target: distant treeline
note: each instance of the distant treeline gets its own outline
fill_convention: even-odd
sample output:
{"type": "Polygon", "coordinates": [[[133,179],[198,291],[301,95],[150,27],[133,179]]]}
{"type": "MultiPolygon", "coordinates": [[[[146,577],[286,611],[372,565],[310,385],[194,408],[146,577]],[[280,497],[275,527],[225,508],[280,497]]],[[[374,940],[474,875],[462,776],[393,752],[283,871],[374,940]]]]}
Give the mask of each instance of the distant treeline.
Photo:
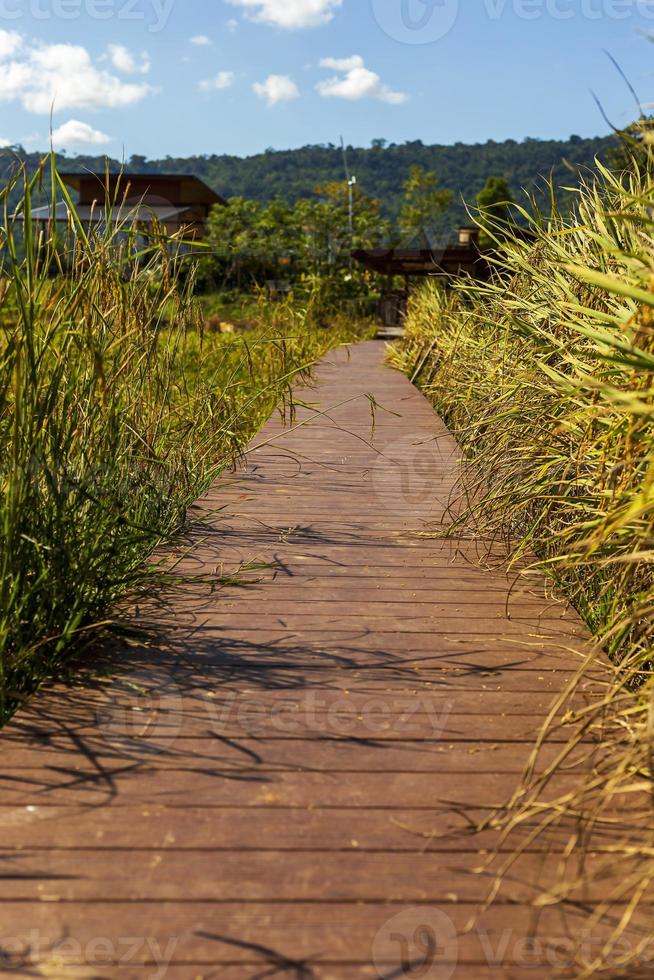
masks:
{"type": "MultiPolygon", "coordinates": [[[[523,190],[535,191],[551,174],[556,187],[575,185],[579,172],[591,169],[596,158],[604,160],[615,143],[612,136],[585,139],[573,135],[566,141],[528,139],[521,141],[487,142],[483,144],[425,145],[419,140],[398,145],[377,139],[369,149],[348,147],[348,165],[366,194],[380,199],[385,213],[390,219],[398,216],[404,194],[403,187],[412,166],[419,166],[438,175],[440,187],[453,191],[454,199],[451,211],[452,225],[467,219],[463,200],[472,203],[490,175],[506,178],[516,200],[521,200],[523,190]]],[[[197,175],[225,197],[242,197],[265,201],[278,197],[290,202],[311,196],[317,185],[344,179],[344,164],[341,148],[332,144],[305,147],[293,150],[271,150],[246,158],[228,155],[211,155],[153,160],[133,155],[125,165],[126,172],[187,173],[197,175]]],[[[62,170],[105,170],[106,158],[102,156],[60,156],[57,161],[62,170]]],[[[6,177],[16,164],[17,157],[35,168],[41,155],[16,148],[0,151],[0,177],[6,177]]],[[[120,160],[109,160],[112,169],[120,168],[120,160]]],[[[561,199],[565,204],[566,192],[561,192],[561,199]]]]}

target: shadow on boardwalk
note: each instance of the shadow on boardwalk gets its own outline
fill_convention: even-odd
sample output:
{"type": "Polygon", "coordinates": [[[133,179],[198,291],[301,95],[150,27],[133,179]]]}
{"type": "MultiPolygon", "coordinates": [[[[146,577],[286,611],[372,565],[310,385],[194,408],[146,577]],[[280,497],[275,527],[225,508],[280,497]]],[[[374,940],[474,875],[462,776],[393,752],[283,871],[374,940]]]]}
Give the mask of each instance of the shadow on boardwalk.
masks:
{"type": "MultiPolygon", "coordinates": [[[[600,889],[552,907],[536,908],[533,900],[558,877],[572,828],[560,825],[547,843],[529,844],[530,826],[523,828],[524,851],[507,874],[498,900],[471,926],[494,881],[493,870],[480,870],[499,838],[477,826],[514,793],[553,701],[575,676],[587,650],[587,637],[575,613],[550,596],[542,579],[507,580],[493,542],[428,539],[416,533],[442,520],[456,477],[456,445],[430,407],[406,379],[383,366],[383,346],[372,342],[323,361],[311,399],[331,411],[313,426],[314,410],[300,407],[308,425],[292,431],[271,419],[245,469],[211,488],[195,512],[205,518],[179,552],[184,584],[132,611],[140,635],[78,665],[73,682],[57,684],[33,700],[2,733],[0,782],[0,950],[19,975],[229,980],[281,976],[320,980],[388,979],[431,973],[440,980],[550,980],[555,954],[574,972],[575,944],[603,896],[600,889]],[[390,411],[371,434],[369,392],[390,411]],[[411,461],[417,457],[417,491],[412,485],[411,461]]],[[[585,741],[543,793],[560,794],[592,768],[596,744],[585,741]]],[[[549,766],[571,733],[555,716],[540,762],[549,766]]],[[[580,703],[593,696],[601,677],[590,676],[579,688],[580,703]]]]}

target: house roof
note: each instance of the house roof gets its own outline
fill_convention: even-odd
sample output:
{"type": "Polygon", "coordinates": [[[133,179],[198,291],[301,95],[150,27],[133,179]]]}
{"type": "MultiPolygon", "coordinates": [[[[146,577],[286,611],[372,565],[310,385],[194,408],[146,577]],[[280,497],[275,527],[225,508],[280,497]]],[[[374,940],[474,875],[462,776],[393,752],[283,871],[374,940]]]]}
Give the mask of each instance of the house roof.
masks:
{"type": "Polygon", "coordinates": [[[379,249],[359,250],[352,252],[353,258],[369,270],[385,275],[422,276],[455,276],[467,272],[482,276],[487,272],[487,262],[477,248],[465,246],[451,246],[443,250],[420,249],[379,249]]]}
{"type": "MultiPolygon", "coordinates": [[[[173,203],[178,204],[219,204],[226,205],[226,200],[195,175],[189,174],[152,174],[142,173],[112,172],[108,175],[110,187],[115,188],[119,183],[122,188],[132,187],[135,194],[141,195],[151,189],[152,193],[156,194],[173,184],[179,184],[181,200],[173,203]]],[[[60,173],[61,179],[69,186],[81,193],[83,185],[88,185],[89,181],[96,181],[100,190],[107,186],[107,173],[86,171],[79,173],[60,173]]],[[[166,193],[161,193],[161,197],[165,197],[166,193]]]]}
{"type": "MultiPolygon", "coordinates": [[[[111,212],[111,224],[116,225],[127,223],[152,224],[156,221],[162,223],[178,221],[182,224],[186,216],[190,222],[194,220],[189,207],[156,206],[144,204],[135,206],[116,207],[111,212]]],[[[71,210],[66,202],[58,202],[54,209],[49,205],[34,209],[30,212],[32,221],[67,221],[71,210]]],[[[107,214],[103,206],[75,205],[74,211],[79,220],[86,224],[92,223],[103,227],[107,220],[107,214]]],[[[20,214],[18,219],[23,220],[24,216],[20,214]]]]}

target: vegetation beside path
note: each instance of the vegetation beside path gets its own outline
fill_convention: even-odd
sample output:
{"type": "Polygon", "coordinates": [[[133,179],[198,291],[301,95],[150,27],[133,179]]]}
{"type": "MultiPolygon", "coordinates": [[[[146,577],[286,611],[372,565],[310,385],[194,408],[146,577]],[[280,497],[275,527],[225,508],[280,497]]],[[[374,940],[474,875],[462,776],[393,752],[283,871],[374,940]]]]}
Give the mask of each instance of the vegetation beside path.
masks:
{"type": "MultiPolygon", "coordinates": [[[[108,222],[89,238],[81,227],[70,227],[67,236],[39,240],[29,221],[14,216],[15,187],[21,183],[21,216],[28,215],[39,174],[31,180],[20,174],[2,193],[4,250],[0,278],[0,722],[77,647],[102,629],[112,605],[158,573],[143,560],[183,525],[187,507],[222,469],[230,465],[276,406],[288,411],[292,402],[291,383],[329,348],[357,337],[357,328],[332,322],[327,330],[314,326],[310,302],[302,309],[290,299],[274,304],[261,300],[246,335],[209,330],[194,296],[194,278],[185,253],[161,233],[146,244],[108,222]]],[[[68,194],[54,172],[52,194],[58,199],[68,194]]]]}
{"type": "MultiPolygon", "coordinates": [[[[493,818],[496,826],[510,831],[530,821],[544,833],[556,825],[571,827],[571,852],[579,857],[579,876],[567,875],[539,904],[568,901],[591,872],[582,857],[591,850],[605,851],[603,834],[611,832],[612,851],[591,865],[607,902],[596,914],[608,931],[607,945],[579,951],[579,976],[626,975],[644,952],[620,940],[654,876],[654,839],[651,800],[653,765],[651,752],[652,644],[654,640],[654,582],[652,542],[654,499],[654,181],[651,170],[634,165],[617,177],[601,167],[581,191],[575,217],[530,218],[535,240],[515,242],[498,233],[495,277],[489,285],[464,283],[447,297],[432,283],[413,296],[405,341],[391,353],[391,359],[420,385],[455,432],[469,459],[466,478],[470,506],[461,520],[485,536],[502,534],[513,557],[537,555],[539,567],[548,571],[571,598],[615,664],[615,675],[605,700],[581,716],[569,711],[570,742],[553,769],[565,768],[581,731],[599,735],[603,741],[593,778],[580,779],[578,789],[545,805],[536,798],[553,770],[537,777],[530,768],[512,803],[493,818]],[[630,812],[630,826],[622,833],[612,820],[627,799],[646,801],[630,812]]],[[[558,705],[564,714],[572,688],[558,705]]]]}

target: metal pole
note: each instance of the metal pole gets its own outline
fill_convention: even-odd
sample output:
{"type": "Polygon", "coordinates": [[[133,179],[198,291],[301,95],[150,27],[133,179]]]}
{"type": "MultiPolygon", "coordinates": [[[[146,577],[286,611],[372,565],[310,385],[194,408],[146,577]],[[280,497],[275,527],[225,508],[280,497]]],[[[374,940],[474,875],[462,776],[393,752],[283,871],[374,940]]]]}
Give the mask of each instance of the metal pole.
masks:
{"type": "Polygon", "coordinates": [[[353,262],[352,253],[354,241],[354,188],[357,183],[357,179],[355,175],[350,176],[346,149],[343,136],[341,136],[341,145],[345,172],[348,189],[348,200],[349,204],[348,213],[348,223],[350,243],[349,254],[349,269],[351,278],[353,271],[353,262]]]}
{"type": "Polygon", "coordinates": [[[355,176],[348,180],[349,194],[349,228],[351,240],[353,239],[354,229],[354,187],[356,186],[357,180],[355,176]]]}

